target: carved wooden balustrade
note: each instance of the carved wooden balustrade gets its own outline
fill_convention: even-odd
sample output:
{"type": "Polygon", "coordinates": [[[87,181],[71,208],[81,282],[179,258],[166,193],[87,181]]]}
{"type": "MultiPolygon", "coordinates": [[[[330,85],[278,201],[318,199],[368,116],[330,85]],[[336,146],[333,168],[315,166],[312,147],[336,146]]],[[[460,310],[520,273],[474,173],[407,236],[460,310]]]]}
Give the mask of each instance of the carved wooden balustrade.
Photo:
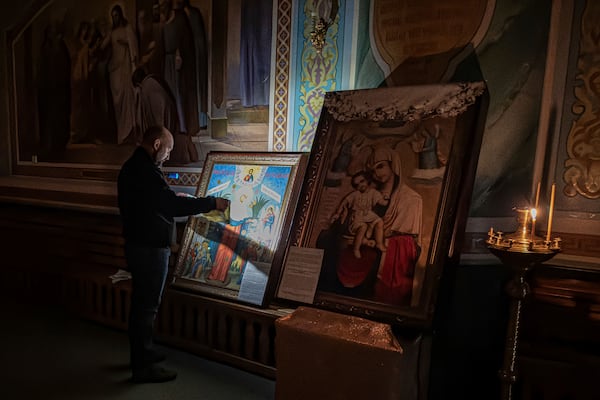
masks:
{"type": "MultiPolygon", "coordinates": [[[[78,211],[5,204],[0,204],[0,239],[7,250],[0,272],[0,289],[3,295],[19,301],[25,300],[47,304],[57,303],[78,316],[124,331],[127,327],[130,293],[130,280],[120,281],[113,284],[109,276],[125,268],[119,216],[78,211]]],[[[157,340],[166,344],[273,379],[275,375],[274,354],[274,320],[288,312],[273,308],[262,309],[190,293],[167,289],[156,324],[157,340]]]]}

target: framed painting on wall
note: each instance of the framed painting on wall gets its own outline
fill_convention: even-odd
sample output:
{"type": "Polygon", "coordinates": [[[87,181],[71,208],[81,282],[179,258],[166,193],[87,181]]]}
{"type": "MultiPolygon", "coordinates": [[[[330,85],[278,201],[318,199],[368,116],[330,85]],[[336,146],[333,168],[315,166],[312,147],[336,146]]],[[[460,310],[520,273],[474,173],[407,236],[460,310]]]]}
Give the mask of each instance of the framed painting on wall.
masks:
{"type": "Polygon", "coordinates": [[[483,82],[469,83],[432,85],[332,92],[326,94],[290,239],[290,246],[323,249],[323,262],[313,303],[317,306],[396,323],[429,324],[438,283],[443,265],[459,253],[461,236],[466,221],[487,105],[487,90],[483,82]]]}
{"type": "Polygon", "coordinates": [[[225,212],[215,211],[190,217],[185,228],[175,270],[174,287],[262,306],[272,290],[271,280],[276,282],[290,227],[308,157],[307,153],[258,153],[210,152],[207,157],[196,195],[223,197],[231,200],[231,205],[225,212]]]}
{"type": "MultiPolygon", "coordinates": [[[[281,15],[291,9],[290,0],[270,0],[235,2],[210,1],[98,0],[82,3],[69,0],[43,0],[35,2],[7,34],[5,54],[9,109],[5,119],[10,121],[10,157],[12,174],[115,182],[119,168],[131,153],[148,126],[163,125],[173,133],[175,141],[171,157],[165,165],[167,170],[197,175],[207,153],[212,150],[241,151],[267,151],[270,147],[269,118],[275,113],[280,121],[287,111],[287,97],[274,90],[269,77],[277,76],[280,88],[289,86],[289,51],[278,50],[281,35],[289,41],[292,20],[281,15]],[[245,49],[249,46],[255,50],[250,60],[245,49]],[[274,111],[274,101],[278,103],[278,110],[274,111]]],[[[286,139],[280,123],[274,123],[278,130],[277,151],[286,151],[279,142],[286,139]]]]}

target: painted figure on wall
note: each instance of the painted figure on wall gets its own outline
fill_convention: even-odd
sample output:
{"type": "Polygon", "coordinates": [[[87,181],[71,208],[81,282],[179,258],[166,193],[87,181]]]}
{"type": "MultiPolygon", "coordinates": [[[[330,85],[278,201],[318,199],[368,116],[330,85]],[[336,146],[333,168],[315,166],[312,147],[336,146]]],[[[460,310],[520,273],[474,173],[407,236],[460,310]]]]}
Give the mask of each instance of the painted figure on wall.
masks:
{"type": "Polygon", "coordinates": [[[150,10],[144,9],[138,10],[138,29],[140,40],[140,60],[139,67],[143,67],[147,73],[159,76],[164,78],[164,60],[165,56],[163,30],[169,11],[169,1],[165,0],[160,0],[154,4],[150,10]]]}
{"type": "Polygon", "coordinates": [[[197,93],[198,115],[199,123],[201,128],[206,128],[208,120],[207,116],[208,108],[208,46],[206,28],[203,16],[199,9],[191,5],[189,0],[183,0],[183,8],[188,18],[193,35],[196,69],[196,87],[197,93]]]}
{"type": "Polygon", "coordinates": [[[184,164],[197,161],[198,157],[197,151],[189,136],[184,134],[180,133],[176,102],[166,82],[159,76],[152,74],[147,74],[143,68],[139,68],[134,72],[132,80],[134,84],[136,104],[136,119],[135,130],[136,134],[143,132],[152,125],[164,126],[173,132],[174,140],[174,146],[167,164],[184,164]]]}
{"type": "Polygon", "coordinates": [[[141,67],[150,73],[156,73],[149,65],[157,46],[160,42],[154,36],[154,29],[155,17],[157,22],[159,23],[158,4],[153,6],[151,11],[144,9],[140,9],[137,13],[137,32],[139,40],[139,59],[137,67],[141,67]]]}
{"type": "MultiPolygon", "coordinates": [[[[107,144],[134,145],[139,142],[144,124],[163,124],[175,134],[175,143],[171,163],[190,163],[198,160],[197,151],[190,138],[183,138],[179,135],[181,114],[177,111],[174,121],[169,110],[174,96],[170,89],[163,84],[164,41],[162,27],[165,21],[158,18],[157,24],[147,16],[158,17],[140,9],[137,15],[139,42],[133,25],[126,18],[123,8],[118,4],[110,9],[111,24],[105,18],[91,16],[80,21],[73,35],[65,37],[65,21],[55,20],[48,24],[40,51],[40,60],[36,78],[40,143],[40,154],[44,161],[49,154],[54,162],[65,157],[65,151],[85,147],[71,146],[81,144],[107,144]],[[140,75],[142,66],[146,72],[156,69],[161,75],[149,74],[140,75]],[[62,77],[69,73],[69,79],[62,77]],[[157,62],[158,55],[163,58],[157,62]]],[[[172,1],[162,0],[152,10],[160,11],[160,6],[167,7],[172,1]]]]}
{"type": "Polygon", "coordinates": [[[87,21],[82,21],[79,26],[75,43],[75,48],[71,51],[75,56],[72,61],[73,66],[72,71],[71,90],[72,96],[71,118],[72,142],[87,142],[90,138],[90,129],[88,122],[91,118],[91,89],[89,85],[89,75],[93,68],[92,60],[90,56],[93,51],[91,45],[93,37],[93,32],[91,24],[87,21]]]}
{"type": "Polygon", "coordinates": [[[199,132],[198,109],[198,100],[196,88],[196,59],[192,29],[189,22],[181,0],[174,0],[172,7],[166,6],[167,16],[163,28],[163,36],[165,56],[164,61],[164,77],[170,88],[175,98],[179,116],[180,131],[189,135],[195,135],[199,132]]]}
{"type": "MultiPolygon", "coordinates": [[[[176,106],[178,129],[168,126],[175,136],[174,150],[170,160],[171,166],[199,162],[200,146],[192,137],[208,129],[209,101],[209,63],[212,46],[222,45],[209,42],[209,30],[215,10],[211,2],[184,0],[155,0],[112,2],[102,0],[83,5],[65,0],[57,0],[50,3],[29,20],[12,45],[16,50],[11,65],[34,65],[17,72],[11,71],[14,86],[18,127],[15,131],[19,161],[65,162],[73,164],[73,168],[80,168],[77,164],[90,164],[97,168],[122,163],[129,153],[129,147],[139,144],[141,119],[135,93],[142,85],[140,80],[134,88],[133,73],[142,67],[149,76],[165,81],[176,106]]],[[[228,95],[226,107],[239,103],[240,50],[241,46],[240,29],[242,2],[237,2],[223,18],[223,30],[235,30],[236,42],[223,48],[223,56],[227,58],[227,76],[237,83],[238,93],[228,95]]],[[[260,75],[253,90],[261,93],[265,87],[269,91],[271,39],[254,32],[252,37],[242,38],[269,51],[258,57],[258,47],[248,50],[252,60],[247,65],[260,75]]],[[[261,5],[261,20],[245,20],[261,32],[271,30],[271,0],[267,0],[269,7],[261,5]]],[[[248,124],[250,118],[267,118],[263,109],[258,113],[240,112],[239,124],[248,124]]],[[[259,126],[261,146],[269,128],[259,126]]],[[[270,100],[267,92],[255,104],[270,100]]],[[[151,96],[161,97],[152,91],[151,96]]]]}
{"type": "Polygon", "coordinates": [[[70,137],[71,91],[70,83],[71,79],[71,58],[66,44],[64,40],[64,31],[58,22],[52,22],[45,28],[43,40],[40,52],[40,60],[37,81],[37,99],[40,139],[40,155],[52,158],[62,157],[70,137]]]}
{"type": "Polygon", "coordinates": [[[80,21],[76,36],[67,42],[72,60],[72,69],[71,90],[72,94],[71,123],[71,134],[69,145],[115,143],[117,137],[110,137],[116,130],[115,112],[109,80],[109,65],[112,49],[109,45],[102,50],[101,46],[105,38],[101,32],[105,30],[105,21],[101,19],[80,21]]]}
{"type": "Polygon", "coordinates": [[[134,85],[137,109],[136,112],[136,130],[139,132],[144,132],[151,126],[164,126],[175,135],[179,132],[179,121],[175,104],[175,100],[166,83],[161,77],[153,74],[149,74],[142,68],[137,68],[133,75],[132,80],[134,85]]]}
{"type": "Polygon", "coordinates": [[[128,140],[136,142],[135,138],[130,136],[133,132],[135,121],[135,102],[133,85],[131,79],[133,72],[138,61],[138,45],[136,36],[131,25],[124,16],[121,6],[115,5],[111,11],[113,24],[112,29],[105,38],[101,48],[110,46],[111,54],[108,66],[109,72],[110,85],[117,124],[117,143],[120,144],[128,140]]]}
{"type": "Polygon", "coordinates": [[[240,70],[241,103],[244,107],[269,105],[270,68],[272,27],[270,23],[259,23],[255,21],[271,21],[272,9],[272,0],[256,0],[252,1],[243,1],[242,4],[240,70]]]}
{"type": "Polygon", "coordinates": [[[101,46],[104,40],[103,32],[107,32],[109,24],[108,19],[101,17],[94,19],[93,26],[93,32],[90,45],[91,51],[89,57],[88,83],[90,88],[90,118],[87,122],[89,130],[89,136],[94,143],[116,143],[117,137],[117,125],[109,79],[110,47],[103,49],[101,46]]]}

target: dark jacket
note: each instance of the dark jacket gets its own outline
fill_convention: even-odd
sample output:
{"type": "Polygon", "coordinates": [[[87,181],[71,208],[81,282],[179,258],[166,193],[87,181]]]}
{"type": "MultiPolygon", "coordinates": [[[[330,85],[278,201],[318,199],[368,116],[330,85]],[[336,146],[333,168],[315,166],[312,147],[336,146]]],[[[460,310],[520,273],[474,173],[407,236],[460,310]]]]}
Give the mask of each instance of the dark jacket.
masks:
{"type": "Polygon", "coordinates": [[[169,188],[159,167],[154,162],[150,156],[142,147],[138,147],[122,167],[118,179],[118,201],[123,227],[123,233],[126,244],[131,244],[152,247],[167,247],[171,244],[174,224],[174,217],[192,215],[209,211],[215,208],[216,201],[214,197],[197,198],[177,196],[175,192],[169,188]]]}

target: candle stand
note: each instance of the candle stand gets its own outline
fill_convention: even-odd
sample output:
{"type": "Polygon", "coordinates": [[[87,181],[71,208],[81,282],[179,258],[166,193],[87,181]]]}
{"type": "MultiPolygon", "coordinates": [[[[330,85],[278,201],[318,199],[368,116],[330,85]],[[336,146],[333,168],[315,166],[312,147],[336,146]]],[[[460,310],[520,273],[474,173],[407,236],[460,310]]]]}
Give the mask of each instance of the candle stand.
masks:
{"type": "Polygon", "coordinates": [[[506,292],[510,298],[510,310],[505,343],[503,366],[499,373],[502,384],[501,399],[505,400],[512,399],[513,384],[517,381],[516,367],[522,303],[531,290],[527,281],[528,272],[538,264],[550,259],[559,252],[561,239],[545,240],[534,235],[534,223],[529,230],[529,209],[514,209],[518,212],[519,229],[513,233],[505,235],[501,232],[494,232],[493,228],[490,229],[486,243],[488,250],[494,255],[499,258],[502,263],[510,268],[513,276],[506,286],[506,292]]]}

